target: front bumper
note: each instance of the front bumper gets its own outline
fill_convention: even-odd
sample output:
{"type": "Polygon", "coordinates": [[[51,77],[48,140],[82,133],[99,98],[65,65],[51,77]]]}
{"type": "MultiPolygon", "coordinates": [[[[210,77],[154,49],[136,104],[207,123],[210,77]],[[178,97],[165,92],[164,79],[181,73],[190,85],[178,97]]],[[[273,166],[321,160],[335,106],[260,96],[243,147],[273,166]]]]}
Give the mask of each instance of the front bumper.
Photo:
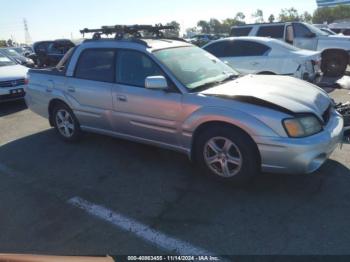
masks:
{"type": "Polygon", "coordinates": [[[23,99],[25,95],[24,89],[25,91],[25,85],[19,85],[19,86],[3,88],[0,88],[0,102],[5,102],[23,99]],[[11,93],[15,90],[23,90],[23,92],[21,92],[11,93]]]}
{"type": "Polygon", "coordinates": [[[262,163],[262,171],[267,172],[279,173],[298,174],[312,173],[321,167],[322,165],[329,157],[343,138],[343,132],[344,122],[342,117],[335,111],[333,111],[330,119],[324,130],[320,133],[309,137],[303,138],[261,137],[254,137],[254,140],[257,142],[261,157],[262,163]]]}

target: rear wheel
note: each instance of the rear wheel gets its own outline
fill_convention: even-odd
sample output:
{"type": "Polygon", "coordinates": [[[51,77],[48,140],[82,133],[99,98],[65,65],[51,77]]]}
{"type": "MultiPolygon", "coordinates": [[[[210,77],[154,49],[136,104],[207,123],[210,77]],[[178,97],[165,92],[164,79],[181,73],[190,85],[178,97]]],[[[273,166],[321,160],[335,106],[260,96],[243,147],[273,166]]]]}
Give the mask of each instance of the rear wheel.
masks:
{"type": "Polygon", "coordinates": [[[61,138],[66,141],[71,142],[76,141],[80,138],[81,132],[79,124],[71,109],[66,105],[62,103],[61,103],[57,105],[56,105],[53,111],[53,121],[56,131],[61,138]]]}
{"type": "Polygon", "coordinates": [[[333,53],[328,53],[323,57],[322,66],[322,71],[326,76],[333,77],[340,77],[344,75],[347,67],[348,61],[348,57],[343,54],[344,53],[339,52],[335,52],[333,53]]]}
{"type": "Polygon", "coordinates": [[[221,180],[233,182],[244,182],[248,181],[259,173],[260,169],[260,160],[256,145],[247,134],[237,128],[223,127],[219,127],[206,130],[199,135],[195,148],[195,154],[196,160],[201,169],[207,174],[221,180]]]}

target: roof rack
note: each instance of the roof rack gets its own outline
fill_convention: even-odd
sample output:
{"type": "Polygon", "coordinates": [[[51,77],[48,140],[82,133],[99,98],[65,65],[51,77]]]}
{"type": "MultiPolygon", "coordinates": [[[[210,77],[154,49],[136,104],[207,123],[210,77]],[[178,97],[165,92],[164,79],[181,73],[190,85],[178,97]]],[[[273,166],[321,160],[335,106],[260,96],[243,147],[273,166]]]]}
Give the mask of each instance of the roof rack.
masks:
{"type": "Polygon", "coordinates": [[[138,39],[142,37],[142,33],[146,33],[151,34],[153,38],[163,38],[164,34],[161,30],[175,30],[175,26],[164,26],[161,24],[156,24],[155,26],[149,25],[123,25],[107,26],[103,26],[99,29],[90,29],[86,28],[80,31],[83,35],[83,36],[87,33],[93,33],[93,40],[100,40],[102,35],[110,35],[115,34],[114,38],[118,40],[123,40],[126,36],[138,39]]]}

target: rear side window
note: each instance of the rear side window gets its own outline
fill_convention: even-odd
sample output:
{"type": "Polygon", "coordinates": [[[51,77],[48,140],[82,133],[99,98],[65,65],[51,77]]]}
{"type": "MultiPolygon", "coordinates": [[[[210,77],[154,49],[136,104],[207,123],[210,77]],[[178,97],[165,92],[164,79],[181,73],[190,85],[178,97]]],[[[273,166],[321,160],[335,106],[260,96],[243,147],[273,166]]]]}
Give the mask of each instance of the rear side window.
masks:
{"type": "Polygon", "coordinates": [[[96,81],[107,82],[114,82],[115,68],[114,64],[115,60],[115,52],[112,50],[94,49],[83,51],[82,55],[81,54],[77,64],[75,73],[75,77],[83,79],[96,81]]]}
{"type": "Polygon", "coordinates": [[[218,57],[234,57],[255,56],[262,56],[266,54],[270,49],[269,47],[263,44],[255,42],[250,41],[238,40],[232,41],[228,40],[227,41],[223,41],[210,45],[209,47],[213,47],[210,51],[210,49],[205,48],[214,55],[218,57]]]}
{"type": "Polygon", "coordinates": [[[232,28],[231,31],[231,36],[238,36],[236,37],[243,36],[248,36],[250,33],[252,29],[252,27],[239,27],[237,28],[232,28]]]}
{"type": "Polygon", "coordinates": [[[283,38],[284,36],[284,25],[280,25],[282,26],[261,26],[258,31],[257,34],[257,36],[267,37],[278,38],[283,38]]]}
{"type": "Polygon", "coordinates": [[[141,87],[144,87],[145,83],[145,79],[150,76],[155,76],[164,75],[159,67],[155,63],[154,61],[144,54],[140,52],[129,50],[119,50],[117,58],[117,82],[122,84],[141,87]]]}

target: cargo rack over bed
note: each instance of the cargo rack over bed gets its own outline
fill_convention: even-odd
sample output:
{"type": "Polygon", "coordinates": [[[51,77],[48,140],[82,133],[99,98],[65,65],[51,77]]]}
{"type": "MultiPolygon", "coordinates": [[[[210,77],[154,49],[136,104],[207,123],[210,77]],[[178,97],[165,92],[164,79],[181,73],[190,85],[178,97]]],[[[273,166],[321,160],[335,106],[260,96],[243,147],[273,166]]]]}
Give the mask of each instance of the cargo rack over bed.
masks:
{"type": "Polygon", "coordinates": [[[141,40],[142,38],[153,39],[164,39],[181,41],[185,41],[184,39],[176,37],[168,37],[161,31],[166,30],[175,30],[175,26],[163,26],[162,24],[150,25],[139,25],[125,25],[103,26],[98,29],[90,29],[86,28],[79,31],[83,36],[88,33],[93,33],[93,36],[91,40],[97,40],[102,39],[102,35],[110,36],[114,34],[114,40],[132,39],[137,40],[137,39],[141,40]]]}

